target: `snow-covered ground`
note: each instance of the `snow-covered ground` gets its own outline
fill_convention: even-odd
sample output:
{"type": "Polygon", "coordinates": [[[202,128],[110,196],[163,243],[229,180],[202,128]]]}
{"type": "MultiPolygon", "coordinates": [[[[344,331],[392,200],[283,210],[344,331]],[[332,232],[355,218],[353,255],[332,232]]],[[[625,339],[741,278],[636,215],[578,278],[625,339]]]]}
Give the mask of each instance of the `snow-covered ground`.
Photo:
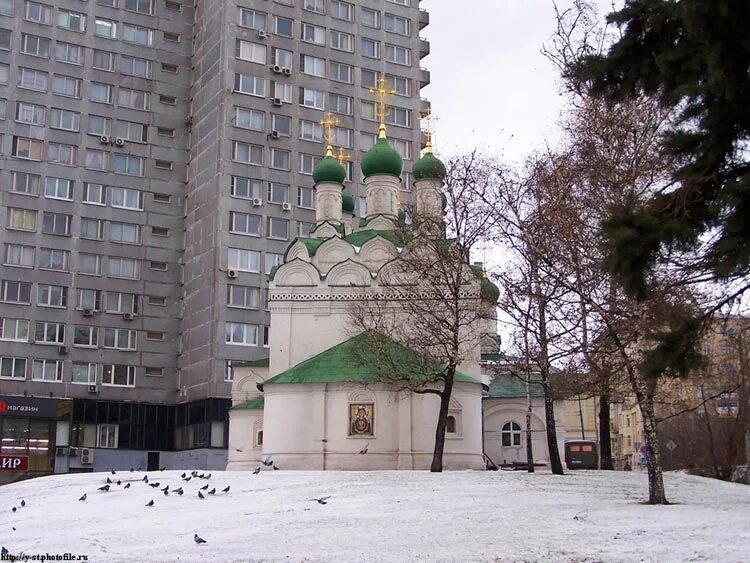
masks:
{"type": "Polygon", "coordinates": [[[150,482],[184,488],[185,495],[165,494],[141,481],[142,473],[97,474],[53,476],[0,487],[0,543],[12,553],[88,555],[88,561],[109,562],[213,561],[218,562],[278,561],[374,562],[452,561],[567,561],[660,561],[750,561],[750,487],[681,474],[665,475],[670,506],[641,505],[646,493],[646,475],[635,472],[575,472],[559,477],[548,473],[494,472],[290,472],[280,471],[214,473],[209,480],[181,481],[179,470],[150,473],[150,482]],[[205,484],[218,489],[214,496],[198,499],[198,489],[205,484]],[[99,492],[107,477],[124,480],[109,492],[99,492]],[[308,499],[330,495],[326,505],[308,499]],[[195,533],[208,542],[196,546],[195,533]],[[218,492],[230,484],[229,494],[218,492]],[[86,492],[87,501],[77,500],[86,492]],[[154,507],[144,506],[153,498],[154,507]]]}

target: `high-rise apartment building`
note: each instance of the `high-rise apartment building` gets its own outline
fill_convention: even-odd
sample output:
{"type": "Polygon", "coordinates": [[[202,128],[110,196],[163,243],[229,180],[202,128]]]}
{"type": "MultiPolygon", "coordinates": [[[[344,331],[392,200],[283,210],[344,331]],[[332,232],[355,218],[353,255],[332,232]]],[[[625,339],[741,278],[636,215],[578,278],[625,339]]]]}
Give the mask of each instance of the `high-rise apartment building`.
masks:
{"type": "Polygon", "coordinates": [[[389,139],[405,159],[405,187],[411,184],[408,170],[420,151],[419,115],[428,107],[419,92],[430,80],[419,61],[429,53],[429,44],[418,36],[430,19],[415,0],[0,0],[0,396],[1,454],[29,455],[34,470],[88,467],[199,464],[220,466],[225,458],[227,417],[233,364],[267,357],[269,318],[265,302],[267,275],[296,235],[306,235],[315,220],[312,169],[324,153],[322,120],[334,118],[333,145],[348,158],[347,190],[364,206],[359,157],[375,143],[378,127],[375,99],[368,91],[383,77],[394,92],[388,106],[389,139]],[[78,455],[85,447],[94,460],[78,455]]]}

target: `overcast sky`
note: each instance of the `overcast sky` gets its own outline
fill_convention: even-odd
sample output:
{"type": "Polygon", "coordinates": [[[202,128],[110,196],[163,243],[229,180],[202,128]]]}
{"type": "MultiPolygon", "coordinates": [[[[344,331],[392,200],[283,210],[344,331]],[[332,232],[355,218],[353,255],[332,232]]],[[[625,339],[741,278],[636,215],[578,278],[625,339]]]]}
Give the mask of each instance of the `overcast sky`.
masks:
{"type": "MultiPolygon", "coordinates": [[[[480,147],[505,155],[508,159],[520,161],[534,149],[543,147],[545,138],[553,142],[555,121],[562,104],[559,94],[559,79],[555,67],[539,53],[543,43],[547,43],[555,28],[555,19],[552,0],[422,0],[420,6],[430,12],[430,24],[420,34],[431,42],[431,54],[421,62],[431,73],[431,83],[421,94],[431,100],[434,114],[438,117],[435,138],[438,152],[448,155],[461,149],[480,147]]],[[[597,0],[601,17],[610,11],[612,0],[597,0]]],[[[557,0],[562,10],[571,5],[573,0],[557,0]]]]}

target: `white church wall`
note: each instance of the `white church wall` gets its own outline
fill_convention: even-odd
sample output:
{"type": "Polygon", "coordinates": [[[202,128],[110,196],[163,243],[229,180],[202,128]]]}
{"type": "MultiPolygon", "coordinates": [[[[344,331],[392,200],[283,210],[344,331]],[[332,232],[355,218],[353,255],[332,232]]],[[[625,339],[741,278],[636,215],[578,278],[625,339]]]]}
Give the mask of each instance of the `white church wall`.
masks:
{"type": "Polygon", "coordinates": [[[262,428],[263,414],[262,409],[237,409],[229,411],[229,429],[227,461],[227,470],[245,470],[257,467],[261,457],[262,449],[256,446],[256,434],[253,430],[262,428]]]}

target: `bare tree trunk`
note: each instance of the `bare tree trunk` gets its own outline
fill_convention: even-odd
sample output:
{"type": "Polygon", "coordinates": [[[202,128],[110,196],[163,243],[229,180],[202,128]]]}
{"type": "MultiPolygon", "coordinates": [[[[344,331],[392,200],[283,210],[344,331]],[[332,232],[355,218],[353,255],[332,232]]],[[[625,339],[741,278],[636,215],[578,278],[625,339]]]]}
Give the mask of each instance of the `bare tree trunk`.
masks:
{"type": "Polygon", "coordinates": [[[532,440],[532,430],[531,426],[532,408],[532,400],[530,374],[527,369],[526,378],[527,410],[526,415],[526,444],[527,466],[527,471],[530,473],[535,473],[532,440]]]}
{"type": "Polygon", "coordinates": [[[612,449],[610,427],[610,397],[608,392],[601,394],[598,416],[599,416],[599,434],[600,456],[600,469],[605,470],[613,470],[612,449]]]}
{"type": "Polygon", "coordinates": [[[647,467],[649,491],[649,504],[669,504],[666,498],[660,456],[660,447],[653,399],[656,386],[656,382],[649,381],[641,385],[637,385],[636,396],[643,418],[643,426],[647,452],[647,467]]]}
{"type": "Polygon", "coordinates": [[[704,417],[703,417],[706,427],[709,445],[710,456],[715,478],[720,479],[723,477],[722,476],[716,451],[715,442],[711,420],[706,403],[705,391],[703,383],[700,387],[701,397],[703,403],[704,417]]]}
{"type": "Polygon", "coordinates": [[[432,472],[442,472],[443,468],[443,457],[445,442],[445,434],[449,407],[454,379],[455,367],[449,367],[444,388],[440,396],[440,408],[436,427],[433,457],[430,470],[432,472]]]}

